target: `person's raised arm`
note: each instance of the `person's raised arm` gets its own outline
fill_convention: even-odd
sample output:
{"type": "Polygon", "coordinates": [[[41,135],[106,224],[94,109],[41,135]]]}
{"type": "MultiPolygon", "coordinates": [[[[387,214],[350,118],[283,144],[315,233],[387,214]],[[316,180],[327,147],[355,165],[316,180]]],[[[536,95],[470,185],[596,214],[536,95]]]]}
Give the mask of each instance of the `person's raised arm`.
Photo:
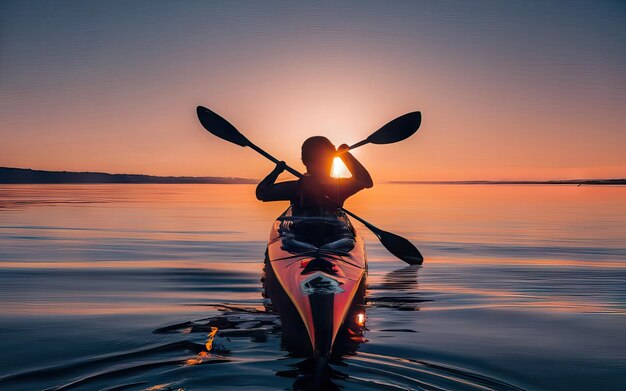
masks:
{"type": "Polygon", "coordinates": [[[258,185],[256,189],[256,196],[259,201],[272,201],[291,200],[296,193],[297,185],[297,181],[289,181],[278,183],[274,183],[278,177],[286,168],[286,163],[282,161],[276,165],[275,169],[262,180],[258,185]]]}
{"type": "Polygon", "coordinates": [[[349,152],[349,147],[346,143],[339,146],[337,151],[338,155],[342,160],[356,181],[360,182],[363,188],[369,188],[373,187],[373,181],[369,173],[365,167],[349,152]]]}

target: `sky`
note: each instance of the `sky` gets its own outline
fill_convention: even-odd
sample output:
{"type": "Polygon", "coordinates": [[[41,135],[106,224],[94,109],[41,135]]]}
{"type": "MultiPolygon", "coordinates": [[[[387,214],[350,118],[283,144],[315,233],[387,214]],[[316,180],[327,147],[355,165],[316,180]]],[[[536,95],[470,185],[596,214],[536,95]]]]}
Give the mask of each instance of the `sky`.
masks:
{"type": "Polygon", "coordinates": [[[386,122],[406,112],[420,110],[424,118],[419,132],[409,139],[393,145],[367,145],[353,152],[377,180],[420,180],[626,178],[626,3],[621,1],[475,1],[352,2],[138,1],[0,1],[0,166],[55,170],[262,178],[274,165],[249,149],[229,144],[205,132],[196,119],[195,106],[205,105],[226,118],[253,142],[302,171],[299,146],[308,136],[327,135],[336,145],[357,143],[386,122]]]}

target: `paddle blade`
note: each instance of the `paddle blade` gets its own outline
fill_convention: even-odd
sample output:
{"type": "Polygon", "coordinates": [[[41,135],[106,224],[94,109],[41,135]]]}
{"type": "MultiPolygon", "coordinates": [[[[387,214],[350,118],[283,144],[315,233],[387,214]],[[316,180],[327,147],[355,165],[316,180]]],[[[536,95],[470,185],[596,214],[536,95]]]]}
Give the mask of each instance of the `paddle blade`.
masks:
{"type": "Polygon", "coordinates": [[[220,138],[243,147],[249,146],[250,144],[249,140],[244,136],[231,124],[223,118],[209,109],[202,106],[197,106],[197,115],[203,127],[212,134],[220,138]]]}
{"type": "Polygon", "coordinates": [[[378,144],[386,144],[393,143],[404,140],[414,134],[419,129],[421,122],[421,112],[418,111],[405,114],[389,122],[367,138],[367,142],[378,144]]]}
{"type": "Polygon", "coordinates": [[[409,241],[405,238],[383,230],[378,229],[374,232],[380,241],[387,250],[395,256],[411,265],[421,265],[424,259],[418,249],[409,241]]]}

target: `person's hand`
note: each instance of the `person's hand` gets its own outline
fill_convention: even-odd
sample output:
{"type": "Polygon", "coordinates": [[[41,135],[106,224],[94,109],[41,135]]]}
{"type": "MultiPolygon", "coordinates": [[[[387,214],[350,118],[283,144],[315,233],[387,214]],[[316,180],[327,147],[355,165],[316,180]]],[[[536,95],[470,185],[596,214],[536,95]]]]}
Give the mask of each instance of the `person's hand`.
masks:
{"type": "Polygon", "coordinates": [[[286,169],[287,165],[285,161],[281,161],[277,163],[275,169],[276,172],[282,172],[286,169]]]}
{"type": "Polygon", "coordinates": [[[344,154],[349,151],[350,147],[346,144],[341,144],[337,149],[337,156],[340,156],[344,154]]]}

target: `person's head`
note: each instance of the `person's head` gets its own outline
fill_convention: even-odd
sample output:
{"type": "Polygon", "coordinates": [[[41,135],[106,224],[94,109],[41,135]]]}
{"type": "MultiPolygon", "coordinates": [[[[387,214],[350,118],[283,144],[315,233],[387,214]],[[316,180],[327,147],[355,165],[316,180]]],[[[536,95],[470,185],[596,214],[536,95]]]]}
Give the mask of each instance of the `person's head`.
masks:
{"type": "Polygon", "coordinates": [[[329,176],[331,172],[334,157],[336,153],[336,149],[332,142],[325,137],[321,136],[315,136],[309,138],[303,143],[301,157],[303,162],[307,168],[307,172],[313,175],[329,176]]]}

